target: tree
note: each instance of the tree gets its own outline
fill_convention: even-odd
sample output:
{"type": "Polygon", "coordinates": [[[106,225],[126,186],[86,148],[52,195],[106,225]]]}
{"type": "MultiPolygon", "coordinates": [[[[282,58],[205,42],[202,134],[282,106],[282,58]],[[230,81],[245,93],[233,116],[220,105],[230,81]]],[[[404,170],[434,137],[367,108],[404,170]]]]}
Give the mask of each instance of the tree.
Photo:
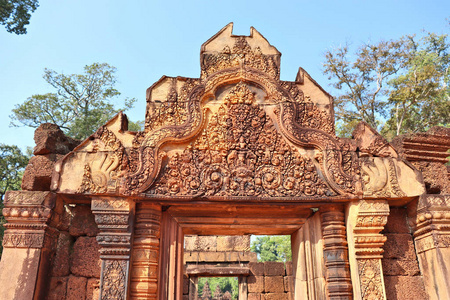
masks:
{"type": "Polygon", "coordinates": [[[255,239],[252,243],[251,250],[258,254],[258,260],[263,262],[267,261],[271,261],[286,262],[292,260],[291,243],[290,236],[260,236],[255,239]]]}
{"type": "Polygon", "coordinates": [[[389,139],[397,135],[408,132],[424,131],[435,125],[441,125],[448,126],[450,109],[449,84],[449,71],[450,59],[448,51],[450,47],[447,40],[447,35],[437,35],[433,33],[426,33],[423,37],[418,39],[414,36],[404,36],[397,40],[385,41],[361,46],[352,57],[348,45],[325,52],[324,73],[328,75],[333,81],[332,85],[342,94],[335,101],[338,134],[349,137],[355,125],[360,121],[364,121],[376,129],[381,129],[382,134],[389,139]]]}
{"type": "Polygon", "coordinates": [[[3,198],[7,190],[16,190],[20,189],[21,182],[22,176],[29,159],[30,158],[22,153],[20,149],[16,146],[11,146],[3,144],[0,144],[0,256],[1,258],[2,249],[1,240],[3,239],[4,229],[3,224],[5,224],[5,220],[2,214],[3,204],[3,198]]]}
{"type": "Polygon", "coordinates": [[[341,128],[346,124],[355,125],[357,121],[364,121],[374,128],[377,128],[380,123],[377,116],[386,114],[385,103],[382,96],[387,94],[387,82],[399,69],[403,60],[403,45],[401,41],[384,41],[374,44],[364,44],[357,50],[354,56],[350,56],[348,44],[325,52],[324,74],[327,74],[329,79],[333,79],[333,87],[342,92],[335,101],[336,115],[338,122],[341,126],[337,132],[345,133],[350,132],[348,128],[341,128]]]}
{"type": "Polygon", "coordinates": [[[417,40],[415,36],[407,36],[403,38],[405,45],[405,58],[404,67],[398,75],[389,82],[391,89],[389,95],[389,104],[391,104],[391,116],[388,120],[382,132],[389,137],[410,132],[424,131],[435,125],[449,125],[450,121],[450,91],[449,87],[450,79],[449,71],[450,63],[450,54],[448,53],[450,46],[447,39],[448,35],[437,35],[433,33],[429,33],[417,40]]]}
{"type": "MultiPolygon", "coordinates": [[[[13,114],[10,116],[12,120],[11,125],[16,126],[23,125],[36,128],[41,124],[47,122],[53,123],[57,125],[68,135],[76,139],[85,139],[112,117],[121,110],[125,110],[131,108],[136,99],[124,99],[124,107],[120,109],[116,109],[110,101],[121,94],[115,87],[116,81],[116,68],[105,63],[95,63],[84,67],[84,74],[71,74],[69,75],[61,74],[49,69],[45,69],[44,78],[56,91],[55,93],[49,93],[41,95],[34,95],[30,97],[22,104],[18,105],[12,110],[13,114]]],[[[130,130],[140,130],[138,123],[131,123],[130,130]]]]}
{"type": "Polygon", "coordinates": [[[210,286],[214,287],[215,286],[220,288],[221,292],[225,294],[227,292],[232,295],[231,299],[238,299],[238,279],[235,277],[200,277],[198,283],[198,294],[204,296],[204,290],[206,286],[206,283],[208,283],[206,295],[207,294],[211,297],[211,293],[210,286]]]}
{"type": "Polygon", "coordinates": [[[31,13],[35,11],[39,5],[38,0],[0,0],[0,24],[5,26],[7,31],[11,33],[20,34],[26,34],[27,32],[25,26],[29,24],[29,21],[31,17],[31,13]]]}

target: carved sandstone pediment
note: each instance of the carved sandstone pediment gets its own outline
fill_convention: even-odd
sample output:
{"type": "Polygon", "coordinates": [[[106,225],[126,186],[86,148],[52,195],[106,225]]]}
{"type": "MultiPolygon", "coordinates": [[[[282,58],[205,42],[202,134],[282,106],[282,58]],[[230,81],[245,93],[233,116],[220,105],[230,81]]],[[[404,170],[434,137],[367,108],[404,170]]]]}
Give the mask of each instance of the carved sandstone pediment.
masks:
{"type": "Polygon", "coordinates": [[[201,59],[201,76],[197,79],[179,77],[173,78],[164,76],[147,91],[147,107],[144,132],[132,133],[127,131],[125,115],[120,114],[68,155],[57,167],[53,181],[53,188],[64,193],[128,195],[163,198],[185,197],[267,199],[311,199],[371,197],[402,198],[421,194],[423,187],[413,168],[396,157],[395,151],[374,131],[360,126],[357,140],[342,139],[335,136],[332,98],[301,68],[295,82],[279,80],[280,53],[252,27],[251,36],[233,36],[231,23],[202,46],[201,59]],[[400,177],[413,174],[415,180],[412,185],[400,177]],[[371,140],[378,148],[372,151],[371,140]],[[379,150],[381,146],[388,147],[389,151],[379,150]]]}

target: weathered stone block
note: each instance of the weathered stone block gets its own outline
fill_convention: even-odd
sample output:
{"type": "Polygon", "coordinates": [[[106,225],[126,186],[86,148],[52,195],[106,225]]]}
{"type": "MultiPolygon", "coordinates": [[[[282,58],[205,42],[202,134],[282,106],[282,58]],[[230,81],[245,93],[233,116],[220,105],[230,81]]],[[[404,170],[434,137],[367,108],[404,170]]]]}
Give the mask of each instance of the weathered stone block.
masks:
{"type": "Polygon", "coordinates": [[[284,288],[285,292],[293,292],[294,290],[294,286],[295,282],[294,281],[294,277],[292,276],[285,276],[284,279],[284,288]]]}
{"type": "Polygon", "coordinates": [[[263,293],[264,291],[264,277],[262,276],[248,276],[247,280],[248,290],[249,293],[263,293]]]}
{"type": "Polygon", "coordinates": [[[52,269],[51,274],[53,277],[68,276],[70,273],[70,252],[73,242],[73,237],[67,232],[61,231],[58,238],[57,246],[55,255],[52,264],[52,269]]]}
{"type": "Polygon", "coordinates": [[[195,251],[197,250],[198,240],[198,236],[194,235],[192,236],[185,236],[184,240],[185,250],[186,251],[195,251]]]}
{"type": "Polygon", "coordinates": [[[248,293],[248,300],[261,300],[261,294],[259,293],[248,293]]]}
{"type": "Polygon", "coordinates": [[[293,263],[292,261],[288,261],[288,263],[287,261],[285,265],[286,275],[288,276],[292,276],[293,274],[293,263]]]}
{"type": "Polygon", "coordinates": [[[217,251],[233,251],[233,249],[235,241],[235,237],[231,236],[218,236],[217,239],[217,251]]]}
{"type": "Polygon", "coordinates": [[[236,251],[249,251],[250,249],[250,235],[245,235],[243,236],[235,236],[234,239],[234,245],[233,250],[236,251]]]}
{"type": "Polygon", "coordinates": [[[87,280],[85,277],[81,277],[70,275],[68,281],[67,285],[67,289],[66,300],[76,300],[85,299],[86,297],[86,292],[87,280]]]}
{"type": "Polygon", "coordinates": [[[385,234],[387,239],[383,247],[384,251],[383,258],[393,258],[411,260],[416,260],[416,256],[412,236],[409,234],[385,234]]]}
{"type": "Polygon", "coordinates": [[[284,293],[269,293],[265,294],[265,300],[288,300],[288,294],[284,293]]]}
{"type": "Polygon", "coordinates": [[[217,251],[217,236],[198,236],[198,250],[205,251],[217,251]]]}
{"type": "Polygon", "coordinates": [[[89,206],[77,205],[72,211],[73,216],[69,230],[69,233],[73,236],[80,236],[85,235],[92,236],[96,236],[99,232],[97,224],[95,222],[94,216],[89,206]]]}
{"type": "Polygon", "coordinates": [[[252,274],[256,276],[263,276],[264,274],[264,263],[262,262],[251,262],[249,263],[249,267],[251,274],[252,274]]]}
{"type": "Polygon", "coordinates": [[[390,209],[390,213],[388,217],[387,223],[384,228],[383,233],[410,233],[410,230],[407,224],[407,212],[406,208],[399,208],[391,207],[390,209]]]}
{"type": "Polygon", "coordinates": [[[264,288],[266,293],[284,293],[284,281],[283,276],[265,276],[264,279],[264,288]]]}
{"type": "Polygon", "coordinates": [[[54,166],[56,161],[62,157],[62,155],[52,154],[48,154],[46,155],[33,156],[30,160],[25,170],[22,180],[22,184],[21,186],[23,190],[38,191],[46,191],[50,190],[51,178],[54,166]]]}
{"type": "Polygon", "coordinates": [[[285,274],[285,270],[284,263],[282,262],[265,262],[264,265],[264,274],[267,276],[284,276],[285,274]]]}
{"type": "Polygon", "coordinates": [[[66,154],[75,148],[80,142],[69,137],[65,136],[61,129],[57,125],[49,123],[44,123],[39,126],[36,130],[34,134],[34,138],[36,145],[34,149],[34,155],[41,155],[51,153],[66,154]]]}
{"type": "Polygon", "coordinates": [[[387,299],[401,299],[428,300],[429,298],[425,288],[422,276],[384,276],[384,279],[386,291],[386,295],[387,299]]]}
{"type": "Polygon", "coordinates": [[[88,277],[92,277],[99,278],[100,274],[101,264],[99,251],[100,247],[97,242],[95,237],[79,237],[76,241],[73,248],[73,252],[71,258],[71,272],[76,275],[88,277]]]}
{"type": "Polygon", "coordinates": [[[416,260],[409,260],[389,259],[382,259],[382,267],[384,276],[390,275],[388,276],[415,276],[420,274],[418,263],[416,260]]]}
{"type": "Polygon", "coordinates": [[[69,277],[52,277],[50,280],[50,284],[46,299],[49,300],[64,300],[66,299],[66,295],[67,285],[69,277]]]}
{"type": "Polygon", "coordinates": [[[86,296],[86,300],[97,300],[99,299],[100,289],[100,280],[95,278],[91,278],[87,280],[86,296]]]}

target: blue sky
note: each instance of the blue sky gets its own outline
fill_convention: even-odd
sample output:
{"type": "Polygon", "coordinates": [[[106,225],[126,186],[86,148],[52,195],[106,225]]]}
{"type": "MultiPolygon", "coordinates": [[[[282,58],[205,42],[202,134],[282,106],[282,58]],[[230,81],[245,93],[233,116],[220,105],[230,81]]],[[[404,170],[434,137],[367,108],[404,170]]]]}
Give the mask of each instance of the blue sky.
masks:
{"type": "Polygon", "coordinates": [[[126,113],[132,121],[143,120],[145,113],[145,90],[163,75],[194,77],[199,77],[199,53],[201,44],[230,22],[234,22],[234,34],[247,36],[252,25],[262,34],[282,53],[281,78],[285,80],[294,80],[298,67],[302,67],[326,89],[332,94],[337,95],[329,85],[327,77],[322,74],[323,53],[329,48],[350,42],[356,46],[366,42],[397,38],[406,34],[420,33],[422,29],[438,33],[449,33],[450,1],[326,1],[220,1],[142,1],[82,0],[73,1],[50,0],[41,2],[40,6],[32,16],[27,35],[10,34],[0,27],[0,143],[19,145],[23,150],[27,146],[34,146],[33,136],[34,128],[9,128],[11,109],[23,102],[30,96],[54,91],[42,78],[44,67],[69,74],[82,72],[83,66],[96,62],[107,62],[117,68],[118,83],[117,87],[124,97],[134,97],[138,99],[134,109],[126,113]]]}

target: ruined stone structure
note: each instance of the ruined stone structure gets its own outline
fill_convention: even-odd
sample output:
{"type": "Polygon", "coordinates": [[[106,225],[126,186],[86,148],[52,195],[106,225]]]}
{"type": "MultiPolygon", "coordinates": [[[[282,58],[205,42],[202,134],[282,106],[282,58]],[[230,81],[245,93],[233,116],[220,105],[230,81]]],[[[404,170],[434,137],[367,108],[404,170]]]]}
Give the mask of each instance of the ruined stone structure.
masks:
{"type": "MultiPolygon", "coordinates": [[[[144,132],[128,132],[126,115],[120,113],[78,146],[49,124],[37,130],[35,155],[26,171],[21,191],[8,192],[3,213],[8,222],[3,242],[4,250],[0,266],[1,298],[10,299],[183,299],[183,281],[189,270],[183,267],[184,235],[223,235],[276,234],[291,235],[293,256],[292,275],[295,299],[450,299],[450,183],[446,166],[450,137],[448,129],[435,127],[427,133],[401,137],[390,144],[365,123],[359,124],[352,140],[335,136],[333,99],[301,67],[294,81],[280,81],[280,52],[252,27],[250,36],[233,36],[231,23],[201,46],[201,78],[163,77],[148,89],[144,132]]],[[[242,293],[241,299],[286,299],[287,295],[267,292],[268,285],[258,292],[242,293]]],[[[251,269],[250,264],[241,270],[243,280],[261,280],[265,273],[251,269]]]]}

